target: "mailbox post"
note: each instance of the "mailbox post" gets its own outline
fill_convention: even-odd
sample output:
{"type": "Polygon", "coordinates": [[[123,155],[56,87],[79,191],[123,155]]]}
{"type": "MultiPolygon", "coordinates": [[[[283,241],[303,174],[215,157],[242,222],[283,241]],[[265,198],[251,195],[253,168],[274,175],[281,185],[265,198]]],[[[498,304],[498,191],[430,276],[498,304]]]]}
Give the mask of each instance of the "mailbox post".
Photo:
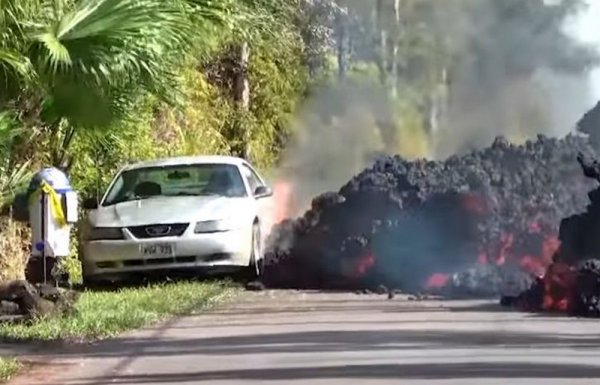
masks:
{"type": "Polygon", "coordinates": [[[73,224],[77,223],[78,211],[78,201],[77,194],[73,190],[67,177],[63,172],[55,168],[45,168],[34,175],[32,179],[27,193],[29,218],[32,238],[31,243],[31,254],[26,273],[28,281],[36,283],[47,283],[51,278],[55,283],[59,281],[54,275],[54,267],[59,259],[69,256],[70,251],[71,231],[73,224]]]}

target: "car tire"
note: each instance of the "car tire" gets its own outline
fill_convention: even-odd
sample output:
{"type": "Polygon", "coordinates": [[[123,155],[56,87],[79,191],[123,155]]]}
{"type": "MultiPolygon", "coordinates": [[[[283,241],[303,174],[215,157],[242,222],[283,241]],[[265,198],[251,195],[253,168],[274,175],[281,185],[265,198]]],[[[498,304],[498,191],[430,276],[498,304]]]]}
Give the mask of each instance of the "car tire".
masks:
{"type": "Polygon", "coordinates": [[[92,277],[83,275],[82,278],[82,283],[84,288],[86,289],[90,289],[92,290],[101,288],[101,284],[99,280],[92,277]]]}
{"type": "Polygon", "coordinates": [[[90,275],[86,273],[85,263],[82,263],[82,283],[84,288],[92,290],[97,289],[101,289],[102,287],[102,282],[100,278],[93,275],[90,275]]]}
{"type": "Polygon", "coordinates": [[[263,262],[261,246],[261,238],[260,227],[258,223],[255,223],[252,228],[252,237],[251,254],[248,269],[248,274],[250,279],[254,279],[259,278],[262,274],[263,266],[263,262]]]}

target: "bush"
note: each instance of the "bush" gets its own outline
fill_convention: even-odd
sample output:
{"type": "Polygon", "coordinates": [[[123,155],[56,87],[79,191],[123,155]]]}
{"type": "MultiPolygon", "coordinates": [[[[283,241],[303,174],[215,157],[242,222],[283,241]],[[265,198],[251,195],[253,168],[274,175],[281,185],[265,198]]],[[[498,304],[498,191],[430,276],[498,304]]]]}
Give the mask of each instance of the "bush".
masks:
{"type": "Polygon", "coordinates": [[[16,359],[7,357],[0,357],[0,381],[7,381],[15,375],[22,367],[21,363],[19,363],[16,359]]]}
{"type": "Polygon", "coordinates": [[[30,231],[26,226],[20,223],[16,222],[9,218],[0,218],[0,281],[20,279],[24,278],[25,267],[30,253],[30,231]]]}

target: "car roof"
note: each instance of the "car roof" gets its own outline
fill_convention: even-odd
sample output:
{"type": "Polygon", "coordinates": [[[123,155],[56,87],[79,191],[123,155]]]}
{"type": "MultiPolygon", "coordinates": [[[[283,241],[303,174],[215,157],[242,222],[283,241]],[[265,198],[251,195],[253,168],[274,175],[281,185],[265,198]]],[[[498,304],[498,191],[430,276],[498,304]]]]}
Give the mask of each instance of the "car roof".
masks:
{"type": "Polygon", "coordinates": [[[154,167],[176,166],[181,165],[208,164],[217,164],[234,165],[238,166],[242,164],[249,164],[244,159],[231,156],[193,156],[189,157],[175,157],[158,159],[140,162],[128,165],[122,169],[125,170],[131,170],[143,168],[154,167]]]}

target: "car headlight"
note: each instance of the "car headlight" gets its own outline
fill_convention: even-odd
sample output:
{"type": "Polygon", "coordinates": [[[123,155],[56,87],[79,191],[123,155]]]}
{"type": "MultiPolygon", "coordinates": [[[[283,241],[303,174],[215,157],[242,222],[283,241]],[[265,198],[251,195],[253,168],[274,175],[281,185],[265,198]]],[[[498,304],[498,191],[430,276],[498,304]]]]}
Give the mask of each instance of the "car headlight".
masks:
{"type": "Polygon", "coordinates": [[[115,227],[96,227],[90,229],[87,235],[86,239],[90,241],[101,240],[119,240],[124,239],[123,233],[121,228],[115,227]]]}
{"type": "Polygon", "coordinates": [[[221,220],[202,221],[196,223],[194,231],[196,233],[205,233],[224,232],[233,230],[239,227],[239,223],[231,219],[223,219],[221,220]]]}

